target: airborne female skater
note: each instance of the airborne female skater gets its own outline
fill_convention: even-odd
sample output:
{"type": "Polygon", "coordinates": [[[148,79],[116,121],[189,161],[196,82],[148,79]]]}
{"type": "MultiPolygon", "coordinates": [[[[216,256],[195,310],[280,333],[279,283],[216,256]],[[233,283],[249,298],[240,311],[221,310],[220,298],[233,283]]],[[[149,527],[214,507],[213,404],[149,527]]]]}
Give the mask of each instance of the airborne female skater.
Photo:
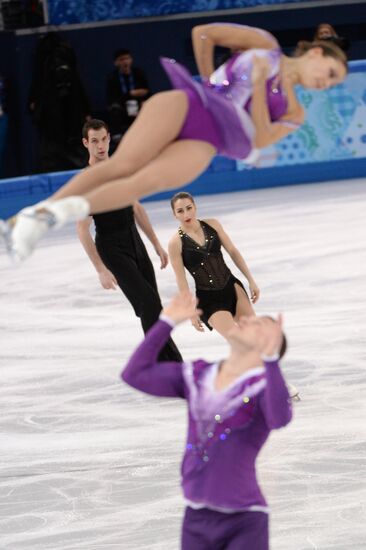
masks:
{"type": "Polygon", "coordinates": [[[30,254],[38,241],[50,227],[58,227],[69,221],[84,219],[88,215],[121,208],[144,196],[166,189],[178,187],[189,183],[205,170],[216,153],[235,159],[249,159],[257,149],[271,145],[299,127],[304,119],[304,111],[296,98],[294,86],[299,84],[307,88],[323,90],[341,82],[347,74],[347,60],[343,51],[326,41],[303,44],[304,53],[294,59],[283,55],[275,38],[266,31],[245,26],[219,23],[194,27],[192,35],[195,58],[202,79],[201,83],[194,82],[187,70],[172,59],[163,59],[162,63],[175,89],[157,94],[145,103],[137,119],[125,135],[118,148],[111,158],[76,176],[46,201],[23,210],[16,216],[13,230],[8,229],[7,239],[9,248],[14,257],[23,260],[30,254]],[[213,63],[215,46],[227,47],[237,52],[215,71],[213,63]]]}

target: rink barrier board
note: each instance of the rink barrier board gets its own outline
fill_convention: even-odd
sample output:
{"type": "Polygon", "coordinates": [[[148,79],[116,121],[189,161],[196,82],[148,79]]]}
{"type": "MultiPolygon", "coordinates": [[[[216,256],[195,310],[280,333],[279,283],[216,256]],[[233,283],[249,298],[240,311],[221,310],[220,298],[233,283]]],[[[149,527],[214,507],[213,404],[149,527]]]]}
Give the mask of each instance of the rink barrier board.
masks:
{"type": "MultiPolygon", "coordinates": [[[[334,180],[343,180],[366,177],[366,158],[310,163],[299,165],[258,169],[248,169],[237,171],[236,162],[217,156],[206,171],[189,185],[179,188],[180,190],[186,189],[194,195],[217,194],[222,193],[310,183],[319,183],[334,180]]],[[[24,207],[45,199],[57,190],[77,172],[71,171],[28,176],[0,181],[0,218],[8,218],[24,207]]],[[[178,190],[175,189],[153,195],[144,199],[146,201],[169,199],[178,190]]]]}
{"type": "MultiPolygon", "coordinates": [[[[207,12],[238,10],[238,0],[203,0],[182,0],[175,2],[164,0],[155,0],[148,2],[144,0],[131,0],[125,3],[118,0],[83,0],[48,0],[48,16],[50,25],[65,25],[124,19],[134,19],[154,17],[166,17],[170,15],[188,14],[197,15],[207,12]]],[[[273,10],[276,6],[287,7],[296,4],[308,3],[308,0],[242,0],[239,6],[240,10],[251,9],[261,9],[265,8],[273,10]]]]}

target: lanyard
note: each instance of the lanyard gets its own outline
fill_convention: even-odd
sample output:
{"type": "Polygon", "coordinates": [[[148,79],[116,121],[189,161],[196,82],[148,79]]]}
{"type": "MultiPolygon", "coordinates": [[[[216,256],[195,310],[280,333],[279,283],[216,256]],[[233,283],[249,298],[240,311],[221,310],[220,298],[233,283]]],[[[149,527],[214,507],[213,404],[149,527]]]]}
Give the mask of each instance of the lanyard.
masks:
{"type": "Polygon", "coordinates": [[[129,75],[119,74],[119,77],[121,89],[123,94],[126,94],[131,90],[135,88],[134,84],[134,80],[132,72],[129,75]],[[126,83],[126,78],[127,80],[127,86],[126,83]]]}

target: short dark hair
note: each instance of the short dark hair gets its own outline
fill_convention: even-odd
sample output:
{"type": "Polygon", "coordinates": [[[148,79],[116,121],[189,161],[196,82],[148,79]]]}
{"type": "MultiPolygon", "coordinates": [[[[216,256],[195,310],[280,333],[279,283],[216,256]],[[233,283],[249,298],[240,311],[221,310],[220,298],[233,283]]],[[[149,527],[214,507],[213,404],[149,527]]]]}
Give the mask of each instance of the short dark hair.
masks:
{"type": "Polygon", "coordinates": [[[113,56],[114,62],[118,57],[123,56],[127,56],[127,55],[131,56],[131,51],[125,48],[118,48],[114,53],[114,58],[113,56]]]}
{"type": "Polygon", "coordinates": [[[280,359],[284,356],[287,350],[287,339],[285,334],[283,332],[282,335],[282,339],[281,346],[279,351],[279,355],[280,359]]]}
{"type": "Polygon", "coordinates": [[[195,203],[195,202],[191,194],[187,192],[178,192],[171,198],[171,202],[170,200],[172,210],[174,211],[175,204],[177,200],[182,199],[187,199],[191,200],[194,205],[195,203]]]}
{"type": "MultiPolygon", "coordinates": [[[[278,352],[280,360],[283,356],[284,356],[287,350],[287,339],[285,334],[282,330],[282,340],[280,348],[278,352]]],[[[275,318],[270,315],[263,316],[273,321],[274,322],[276,322],[275,318]]]]}
{"type": "Polygon", "coordinates": [[[82,137],[87,140],[88,140],[88,134],[89,130],[99,130],[103,128],[106,129],[107,133],[109,133],[109,128],[107,124],[103,121],[99,119],[91,119],[84,124],[82,130],[82,137]]]}

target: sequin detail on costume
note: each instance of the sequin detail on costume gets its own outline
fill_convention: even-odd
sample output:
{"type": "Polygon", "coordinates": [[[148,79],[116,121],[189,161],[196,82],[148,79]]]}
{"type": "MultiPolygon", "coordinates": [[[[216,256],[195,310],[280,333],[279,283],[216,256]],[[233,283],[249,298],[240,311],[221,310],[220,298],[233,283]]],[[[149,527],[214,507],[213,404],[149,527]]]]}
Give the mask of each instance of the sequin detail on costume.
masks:
{"type": "Polygon", "coordinates": [[[220,290],[224,288],[228,282],[231,276],[231,272],[225,263],[221,250],[221,242],[215,229],[207,223],[200,221],[201,226],[205,237],[205,243],[201,246],[180,228],[178,232],[182,242],[182,252],[183,264],[195,280],[196,288],[200,290],[220,290]]]}
{"type": "Polygon", "coordinates": [[[195,467],[201,468],[202,463],[208,462],[212,453],[217,446],[224,443],[231,435],[233,430],[242,429],[248,426],[251,422],[255,411],[257,395],[263,390],[266,384],[265,370],[262,366],[246,373],[233,384],[221,391],[214,391],[214,382],[219,368],[218,364],[209,365],[196,362],[195,364],[187,363],[184,367],[183,374],[190,391],[189,399],[191,419],[190,423],[194,428],[186,448],[198,457],[195,467]]]}

